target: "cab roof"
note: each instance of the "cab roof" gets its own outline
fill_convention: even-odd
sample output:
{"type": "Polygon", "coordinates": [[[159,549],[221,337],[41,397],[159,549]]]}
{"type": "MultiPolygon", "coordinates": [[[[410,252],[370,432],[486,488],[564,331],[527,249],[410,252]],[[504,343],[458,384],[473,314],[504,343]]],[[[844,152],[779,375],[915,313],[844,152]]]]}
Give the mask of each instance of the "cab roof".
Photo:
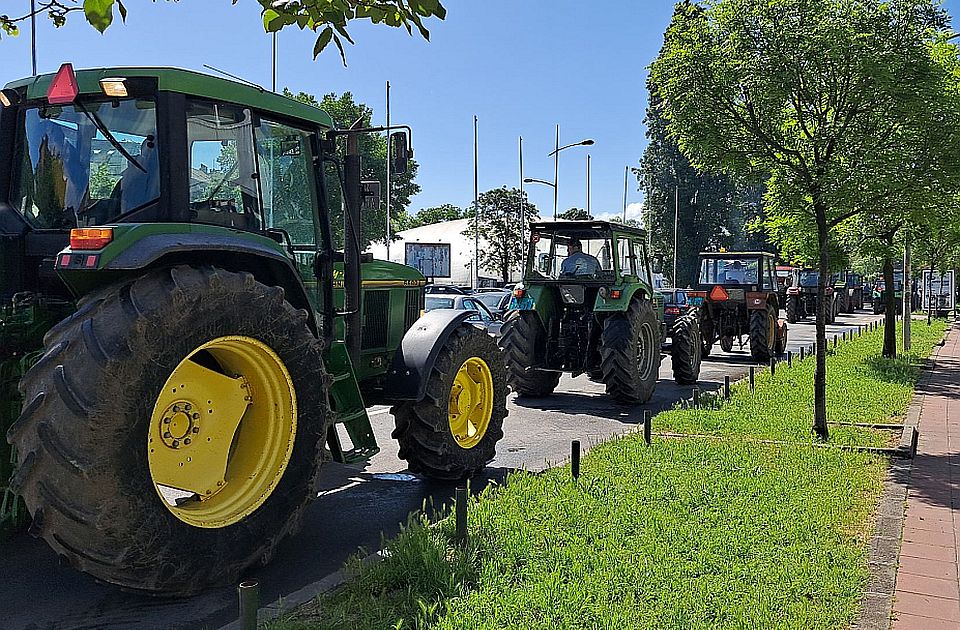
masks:
{"type": "Polygon", "coordinates": [[[637,236],[645,237],[647,232],[643,229],[625,225],[621,223],[616,222],[593,220],[568,221],[564,220],[553,221],[535,222],[530,224],[531,230],[553,230],[562,232],[566,232],[611,230],[637,236]]]}
{"type": "MultiPolygon", "coordinates": [[[[156,78],[159,91],[176,92],[198,97],[218,100],[269,112],[321,126],[330,129],[335,128],[335,123],[327,112],[289,97],[271,92],[261,87],[189,70],[174,68],[116,67],[78,70],[75,73],[81,94],[102,94],[99,81],[105,78],[119,77],[156,78]]],[[[5,89],[26,89],[26,100],[45,99],[50,84],[57,73],[52,73],[26,78],[6,84],[5,89]]]]}
{"type": "Polygon", "coordinates": [[[775,258],[774,254],[768,252],[756,251],[743,251],[739,252],[733,251],[727,251],[725,252],[700,252],[699,256],[702,258],[709,258],[726,259],[750,257],[760,257],[775,258]]]}

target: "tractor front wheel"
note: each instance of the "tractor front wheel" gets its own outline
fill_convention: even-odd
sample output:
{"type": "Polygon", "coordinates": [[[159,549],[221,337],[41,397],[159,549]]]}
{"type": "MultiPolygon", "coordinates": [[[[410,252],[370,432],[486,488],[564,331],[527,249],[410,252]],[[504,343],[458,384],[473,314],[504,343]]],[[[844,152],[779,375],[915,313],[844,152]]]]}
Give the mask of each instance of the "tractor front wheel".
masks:
{"type": "Polygon", "coordinates": [[[601,343],[601,365],[606,392],[619,402],[627,404],[644,403],[652,397],[658,380],[661,357],[660,323],[650,301],[642,299],[632,301],[626,312],[613,314],[604,320],[601,343]]]}
{"type": "Polygon", "coordinates": [[[426,397],[419,402],[404,402],[393,406],[391,410],[395,418],[394,438],[399,441],[399,458],[406,460],[411,471],[434,479],[459,480],[480,472],[494,458],[496,445],[503,436],[502,424],[507,414],[506,399],[508,391],[507,370],[502,354],[493,339],[485,331],[465,322],[454,330],[442,347],[427,382],[426,397]]]}
{"type": "Polygon", "coordinates": [[[671,350],[672,368],[675,380],[678,384],[687,385],[696,383],[698,379],[701,365],[701,346],[699,324],[696,315],[688,314],[677,319],[672,330],[672,343],[671,350]]]}
{"type": "Polygon", "coordinates": [[[87,298],[76,313],[50,330],[45,338],[45,354],[21,380],[25,406],[7,436],[22,456],[14,482],[33,516],[32,533],[43,538],[72,565],[100,579],[132,589],[169,594],[191,594],[209,585],[234,583],[245,568],[268,560],[281,540],[299,527],[307,503],[311,500],[328,421],[322,346],[307,327],[307,313],[288,304],[281,289],[260,284],[252,276],[213,268],[177,266],[114,285],[87,298]]]}
{"type": "Polygon", "coordinates": [[[504,353],[508,372],[507,379],[513,391],[522,396],[540,397],[550,395],[559,384],[560,373],[531,368],[535,361],[538,347],[546,344],[546,333],[536,312],[509,311],[502,326],[499,344],[504,353]]]}
{"type": "Polygon", "coordinates": [[[756,361],[766,364],[776,352],[777,334],[777,316],[773,306],[768,304],[765,310],[755,310],[750,312],[750,325],[749,336],[751,356],[756,361]]]}

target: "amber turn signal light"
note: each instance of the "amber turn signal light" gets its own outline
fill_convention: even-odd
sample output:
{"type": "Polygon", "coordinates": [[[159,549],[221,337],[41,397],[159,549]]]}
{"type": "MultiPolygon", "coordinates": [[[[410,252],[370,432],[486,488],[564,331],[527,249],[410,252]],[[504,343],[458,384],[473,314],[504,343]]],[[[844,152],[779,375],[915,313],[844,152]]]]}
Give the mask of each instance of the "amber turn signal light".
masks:
{"type": "Polygon", "coordinates": [[[107,246],[113,239],[113,228],[75,228],[71,230],[70,241],[70,247],[74,250],[100,250],[107,246]]]}

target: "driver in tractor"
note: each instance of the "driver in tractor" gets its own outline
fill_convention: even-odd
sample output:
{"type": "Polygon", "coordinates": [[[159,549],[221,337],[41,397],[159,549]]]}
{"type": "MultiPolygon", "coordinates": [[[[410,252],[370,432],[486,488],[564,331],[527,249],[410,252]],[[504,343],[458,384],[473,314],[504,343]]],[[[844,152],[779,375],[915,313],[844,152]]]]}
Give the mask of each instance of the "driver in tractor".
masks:
{"type": "Polygon", "coordinates": [[[739,260],[735,260],[730,267],[727,268],[725,272],[725,282],[730,283],[745,284],[745,274],[743,266],[739,260]]]}
{"type": "Polygon", "coordinates": [[[597,258],[582,251],[582,244],[580,240],[574,238],[570,240],[567,246],[567,256],[561,264],[561,276],[595,276],[597,272],[600,268],[600,264],[597,258]]]}

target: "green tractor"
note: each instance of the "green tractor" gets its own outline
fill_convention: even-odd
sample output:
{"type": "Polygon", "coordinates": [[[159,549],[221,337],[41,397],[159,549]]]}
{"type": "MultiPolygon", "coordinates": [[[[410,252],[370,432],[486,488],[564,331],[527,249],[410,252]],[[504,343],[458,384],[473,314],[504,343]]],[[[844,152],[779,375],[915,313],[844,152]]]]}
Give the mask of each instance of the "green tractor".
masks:
{"type": "MultiPolygon", "coordinates": [[[[105,581],[141,591],[182,595],[236,579],[247,567],[269,561],[281,539],[299,529],[322,461],[362,462],[379,451],[365,406],[391,403],[400,455],[416,474],[454,480],[479,472],[493,458],[506,413],[506,366],[492,337],[464,320],[469,312],[437,311],[422,315],[424,276],[408,267],[361,256],[359,230],[363,197],[359,148],[360,135],[390,129],[337,129],[326,112],[256,87],[181,70],[128,68],[75,71],[66,64],[58,73],[10,83],[0,94],[0,225],[2,377],[9,404],[0,420],[15,459],[4,501],[9,521],[19,494],[31,516],[29,529],[75,567],[105,581]],[[344,251],[335,250],[327,198],[333,187],[343,188],[344,251]]],[[[390,157],[402,171],[410,154],[407,132],[397,131],[390,157]]]]}
{"type": "MultiPolygon", "coordinates": [[[[510,385],[520,395],[537,397],[552,394],[562,373],[587,374],[590,379],[604,384],[608,394],[623,404],[645,403],[652,397],[660,372],[664,297],[654,290],[643,230],[601,221],[533,222],[524,282],[517,286],[502,328],[500,344],[505,353],[510,385]]],[[[683,385],[697,382],[701,360],[698,321],[694,315],[683,315],[677,319],[671,332],[674,378],[683,385]]]]}

